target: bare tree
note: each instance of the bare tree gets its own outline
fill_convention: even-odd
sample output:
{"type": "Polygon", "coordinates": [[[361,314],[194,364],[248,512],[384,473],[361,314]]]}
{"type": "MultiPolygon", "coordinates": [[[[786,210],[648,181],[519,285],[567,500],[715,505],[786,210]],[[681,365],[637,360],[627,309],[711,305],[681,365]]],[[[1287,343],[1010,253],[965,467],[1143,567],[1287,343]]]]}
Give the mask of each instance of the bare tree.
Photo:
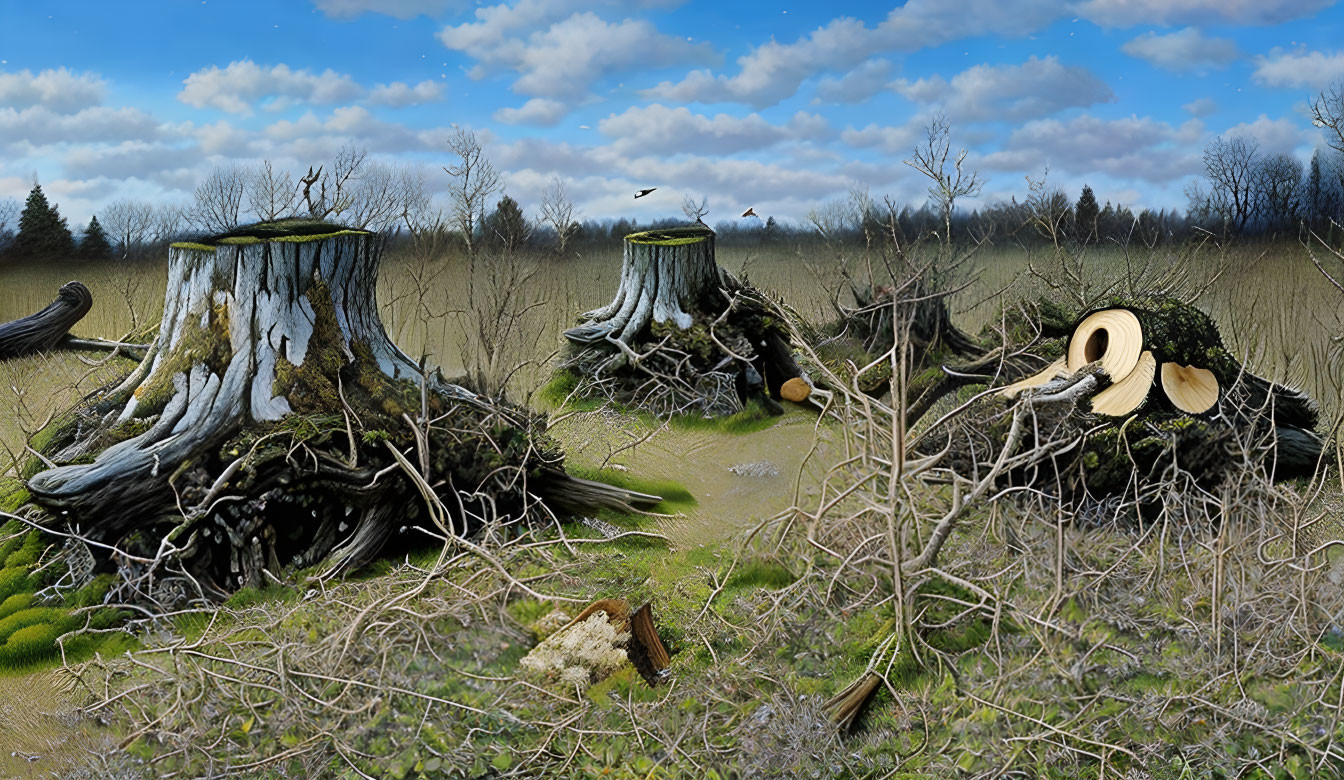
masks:
{"type": "Polygon", "coordinates": [[[1326,90],[1322,91],[1310,105],[1314,125],[1332,132],[1334,137],[1326,136],[1327,145],[1344,155],[1344,82],[1337,82],[1326,90]]]}
{"type": "Polygon", "coordinates": [[[18,217],[20,213],[20,205],[18,200],[13,198],[4,198],[0,200],[0,242],[4,242],[6,237],[12,226],[17,225],[18,217]]]}
{"type": "Polygon", "coordinates": [[[691,195],[686,195],[683,199],[681,206],[683,212],[688,219],[692,219],[699,224],[704,224],[703,217],[707,215],[709,210],[708,206],[707,197],[702,197],[698,204],[691,195]]]}
{"type": "Polygon", "coordinates": [[[1221,209],[1219,215],[1233,225],[1238,232],[1244,231],[1255,211],[1254,182],[1258,159],[1258,146],[1255,141],[1239,137],[1218,137],[1206,147],[1203,156],[1207,176],[1210,182],[1209,205],[1221,209]]]}
{"type": "Polygon", "coordinates": [[[396,166],[376,161],[369,161],[364,164],[350,191],[349,205],[342,213],[342,221],[353,227],[379,232],[389,230],[405,221],[407,214],[424,208],[422,204],[427,201],[422,174],[404,166],[396,166]]]}
{"type": "Polygon", "coordinates": [[[353,192],[359,175],[367,157],[366,150],[344,145],[338,152],[334,161],[329,165],[320,165],[315,172],[311,165],[308,171],[300,180],[303,206],[313,219],[339,218],[352,204],[353,192]]]}
{"type": "Polygon", "coordinates": [[[167,243],[175,239],[185,232],[187,220],[187,212],[182,206],[175,204],[160,204],[152,209],[151,231],[149,235],[149,242],[156,244],[162,244],[167,243]]]}
{"type": "Polygon", "coordinates": [[[149,203],[124,199],[109,204],[104,208],[102,224],[113,242],[115,249],[124,256],[152,240],[155,217],[155,207],[149,203]]]}
{"type": "Polygon", "coordinates": [[[269,160],[264,160],[261,165],[251,171],[248,177],[246,190],[247,210],[261,221],[271,221],[293,215],[298,199],[298,189],[289,171],[276,171],[269,160]]]}
{"type": "Polygon", "coordinates": [[[567,242],[578,227],[577,221],[580,216],[573,202],[566,194],[562,180],[557,175],[543,191],[540,209],[540,217],[542,222],[551,226],[557,237],[557,249],[560,254],[564,253],[567,242]]]}
{"type": "Polygon", "coordinates": [[[924,142],[913,150],[913,158],[904,162],[930,179],[933,183],[929,190],[929,195],[942,214],[944,227],[943,243],[950,246],[951,238],[950,224],[956,201],[960,198],[977,196],[983,187],[977,173],[963,171],[963,165],[968,152],[962,147],[952,160],[952,170],[948,170],[948,159],[950,152],[950,124],[946,116],[940,113],[934,116],[928,125],[924,142]]]}
{"type": "Polygon", "coordinates": [[[450,196],[449,218],[460,232],[470,254],[474,249],[474,233],[487,202],[492,195],[502,188],[498,172],[484,155],[482,147],[474,132],[457,127],[447,142],[450,150],[458,158],[457,163],[443,168],[454,180],[449,190],[450,196]]]}
{"type": "Polygon", "coordinates": [[[1253,178],[1253,187],[1256,200],[1255,210],[1260,216],[1266,228],[1274,231],[1290,227],[1297,221],[1302,209],[1304,164],[1292,154],[1280,153],[1263,157],[1256,167],[1253,178]]]}
{"type": "Polygon", "coordinates": [[[225,233],[237,227],[240,223],[241,207],[248,177],[244,169],[236,165],[216,166],[196,190],[189,218],[195,227],[209,233],[225,233]]]}

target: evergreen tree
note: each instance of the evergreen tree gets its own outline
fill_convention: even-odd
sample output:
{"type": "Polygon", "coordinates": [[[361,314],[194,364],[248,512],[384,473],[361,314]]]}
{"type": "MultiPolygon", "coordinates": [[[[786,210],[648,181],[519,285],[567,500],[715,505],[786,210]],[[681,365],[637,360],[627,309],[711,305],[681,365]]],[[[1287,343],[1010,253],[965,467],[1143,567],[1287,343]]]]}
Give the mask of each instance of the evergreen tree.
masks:
{"type": "Polygon", "coordinates": [[[111,257],[112,249],[103,229],[95,214],[85,229],[80,242],[77,254],[81,260],[105,260],[111,257]]]}
{"type": "Polygon", "coordinates": [[[1078,237],[1085,243],[1095,240],[1097,236],[1097,222],[1100,211],[1092,189],[1086,183],[1075,206],[1074,218],[1078,237]]]}
{"type": "Polygon", "coordinates": [[[509,250],[515,250],[522,246],[530,233],[530,229],[518,203],[509,196],[504,195],[498,203],[495,211],[482,221],[485,243],[501,246],[509,250]]]}
{"type": "Polygon", "coordinates": [[[57,208],[49,203],[39,184],[35,183],[28,197],[19,221],[19,232],[8,250],[13,256],[28,258],[67,258],[74,254],[74,241],[65,219],[59,215],[57,208]]]}
{"type": "Polygon", "coordinates": [[[1319,156],[1319,149],[1312,155],[1307,183],[1306,204],[1306,215],[1309,223],[1314,230],[1321,230],[1334,215],[1329,182],[1323,178],[1319,156]]]}

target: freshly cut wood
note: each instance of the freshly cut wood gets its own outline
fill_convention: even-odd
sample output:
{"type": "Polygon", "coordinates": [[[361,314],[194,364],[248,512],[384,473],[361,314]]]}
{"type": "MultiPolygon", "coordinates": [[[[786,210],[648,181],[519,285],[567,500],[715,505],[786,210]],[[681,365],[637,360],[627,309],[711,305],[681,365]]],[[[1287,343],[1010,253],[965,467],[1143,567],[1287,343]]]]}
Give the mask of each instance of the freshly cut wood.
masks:
{"type": "Polygon", "coordinates": [[[796,403],[800,403],[808,398],[811,393],[811,387],[805,380],[800,377],[794,377],[784,382],[779,391],[782,398],[785,400],[796,403]]]}
{"type": "Polygon", "coordinates": [[[653,617],[651,604],[646,603],[634,612],[630,618],[631,640],[628,644],[627,653],[632,663],[640,674],[650,686],[655,686],[664,679],[671,662],[670,657],[657,630],[653,617]]]}
{"type": "Polygon", "coordinates": [[[1112,379],[1117,382],[1127,376],[1136,366],[1144,347],[1144,333],[1139,318],[1132,312],[1126,309],[1115,308],[1094,312],[1082,320],[1076,328],[1070,340],[1067,355],[1067,369],[1072,373],[1099,359],[1103,368],[1112,379]]]}
{"type": "Polygon", "coordinates": [[[1161,365],[1161,384],[1166,396],[1176,408],[1191,414],[1198,414],[1208,411],[1219,401],[1219,385],[1216,376],[1210,370],[1168,362],[1161,365]]]}
{"type": "Polygon", "coordinates": [[[1151,392],[1156,365],[1156,361],[1151,351],[1144,351],[1140,356],[1135,367],[1125,376],[1096,394],[1091,403],[1093,412],[1098,414],[1117,417],[1129,415],[1142,407],[1151,392]]]}
{"type": "Polygon", "coordinates": [[[1060,358],[1040,372],[1001,388],[998,393],[1010,398],[1014,397],[1024,390],[1042,386],[1054,379],[1069,375],[1067,368],[1067,362],[1065,358],[1060,358]]]}
{"type": "Polygon", "coordinates": [[[56,300],[36,313],[0,326],[0,359],[15,358],[56,348],[67,335],[69,330],[91,310],[93,302],[92,294],[85,285],[77,281],[71,281],[61,287],[56,300]]]}

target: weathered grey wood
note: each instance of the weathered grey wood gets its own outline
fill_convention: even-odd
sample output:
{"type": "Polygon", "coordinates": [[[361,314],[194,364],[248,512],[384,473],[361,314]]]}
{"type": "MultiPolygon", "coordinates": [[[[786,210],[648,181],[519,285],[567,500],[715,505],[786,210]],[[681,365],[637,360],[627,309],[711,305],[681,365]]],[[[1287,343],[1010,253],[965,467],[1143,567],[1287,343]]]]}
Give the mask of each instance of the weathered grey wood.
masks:
{"type": "Polygon", "coordinates": [[[665,323],[670,321],[680,328],[689,328],[693,321],[692,312],[704,311],[710,301],[721,297],[718,292],[719,272],[714,256],[714,233],[706,228],[684,228],[673,231],[653,231],[628,236],[624,243],[621,281],[615,297],[608,305],[582,314],[587,322],[564,332],[567,339],[578,344],[593,344],[611,337],[630,347],[651,322],[665,323]]]}
{"type": "Polygon", "coordinates": [[[57,299],[35,314],[0,325],[0,359],[15,358],[56,348],[66,338],[68,331],[90,311],[93,303],[92,294],[85,285],[77,281],[71,281],[61,287],[57,299]]]}

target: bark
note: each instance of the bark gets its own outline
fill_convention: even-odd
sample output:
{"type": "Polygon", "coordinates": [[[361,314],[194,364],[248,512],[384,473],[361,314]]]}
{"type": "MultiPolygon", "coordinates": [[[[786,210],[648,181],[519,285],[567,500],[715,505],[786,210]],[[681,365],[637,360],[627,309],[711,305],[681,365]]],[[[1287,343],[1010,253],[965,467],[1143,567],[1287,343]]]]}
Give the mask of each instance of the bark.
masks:
{"type": "Polygon", "coordinates": [[[632,234],[625,239],[621,278],[615,297],[608,305],[582,314],[585,322],[563,333],[573,346],[565,367],[581,375],[578,395],[617,401],[623,405],[642,408],[661,416],[694,410],[709,416],[732,414],[742,409],[746,399],[755,398],[772,411],[781,413],[780,390],[788,380],[796,380],[789,390],[800,401],[812,387],[793,358],[782,309],[717,267],[714,256],[714,233],[701,225],[632,234]]]}
{"type": "Polygon", "coordinates": [[[680,329],[690,328],[694,320],[691,313],[721,308],[724,302],[718,291],[719,273],[714,257],[714,233],[708,229],[687,228],[678,230],[654,231],[628,236],[625,241],[620,285],[613,301],[605,306],[582,315],[588,322],[564,332],[567,339],[578,344],[591,344],[609,338],[616,338],[626,346],[633,346],[651,322],[672,323],[680,329]]]}
{"type": "Polygon", "coordinates": [[[0,326],[0,359],[14,358],[54,349],[67,337],[68,331],[90,311],[93,303],[92,294],[85,285],[77,281],[71,281],[61,287],[57,299],[36,313],[0,326]]]}
{"type": "Polygon", "coordinates": [[[465,533],[494,516],[526,516],[538,496],[558,495],[571,506],[621,506],[658,499],[568,478],[558,451],[546,443],[539,421],[525,411],[488,401],[421,368],[390,341],[379,317],[375,289],[382,244],[377,234],[303,221],[292,230],[255,228],[200,244],[177,244],[171,249],[164,319],[144,361],[101,400],[72,414],[52,437],[52,459],[67,464],[39,472],[27,482],[32,499],[94,540],[153,561],[151,568],[172,564],[188,574],[197,595],[216,599],[241,586],[262,584],[262,570],[331,560],[333,573],[345,572],[373,558],[395,534],[409,526],[433,527],[420,480],[438,494],[454,532],[465,533]]]}

